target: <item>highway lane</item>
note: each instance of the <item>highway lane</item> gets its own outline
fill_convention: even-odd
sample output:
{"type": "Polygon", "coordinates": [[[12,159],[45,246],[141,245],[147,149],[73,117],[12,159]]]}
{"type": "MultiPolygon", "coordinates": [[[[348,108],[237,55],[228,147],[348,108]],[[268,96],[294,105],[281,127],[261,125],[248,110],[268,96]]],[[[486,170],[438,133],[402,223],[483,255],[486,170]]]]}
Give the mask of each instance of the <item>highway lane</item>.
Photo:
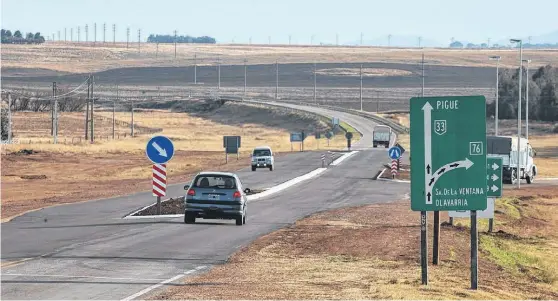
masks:
{"type": "MultiPolygon", "coordinates": [[[[81,203],[70,204],[47,208],[22,215],[7,223],[2,224],[1,253],[2,260],[14,260],[39,256],[50,253],[70,244],[82,243],[92,239],[100,239],[112,234],[113,225],[119,225],[119,228],[133,228],[126,219],[122,221],[121,217],[155,202],[151,192],[143,192],[130,195],[81,203]],[[72,226],[64,231],[51,230],[59,226],[72,226]],[[44,243],[40,243],[45,237],[50,238],[44,243]],[[29,226],[33,226],[33,230],[27,230],[29,226]]],[[[321,167],[321,155],[324,151],[307,151],[276,157],[277,168],[273,171],[262,169],[252,172],[250,166],[237,172],[246,187],[253,189],[265,189],[299,176],[321,167]]],[[[169,185],[166,197],[175,197],[184,195],[183,187],[185,183],[169,185]]]]}
{"type": "MultiPolygon", "coordinates": [[[[262,235],[278,229],[314,212],[345,206],[391,201],[403,197],[408,191],[408,185],[373,181],[374,176],[386,154],[372,151],[363,151],[352,156],[340,165],[329,169],[321,176],[300,184],[271,197],[250,203],[247,224],[241,228],[228,221],[216,223],[201,221],[193,225],[183,224],[180,218],[159,222],[133,221],[125,223],[108,218],[104,223],[81,225],[79,218],[73,224],[55,225],[48,228],[39,221],[20,226],[19,230],[29,233],[40,232],[45,244],[50,244],[61,233],[78,229],[105,229],[77,242],[67,241],[64,246],[46,256],[3,269],[2,282],[2,299],[118,299],[126,297],[160,282],[183,273],[225,262],[232,253],[262,235]]],[[[171,285],[182,280],[176,279],[171,285]]]]}

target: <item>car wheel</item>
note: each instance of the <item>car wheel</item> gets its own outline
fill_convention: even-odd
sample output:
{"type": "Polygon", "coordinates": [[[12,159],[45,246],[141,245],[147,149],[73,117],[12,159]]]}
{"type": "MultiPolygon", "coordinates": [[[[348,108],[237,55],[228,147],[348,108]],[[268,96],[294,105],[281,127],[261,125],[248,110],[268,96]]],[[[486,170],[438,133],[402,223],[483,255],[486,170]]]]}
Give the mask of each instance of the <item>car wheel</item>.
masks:
{"type": "Polygon", "coordinates": [[[270,171],[273,171],[273,165],[270,165],[269,168],[270,171]]]}
{"type": "Polygon", "coordinates": [[[534,182],[535,173],[534,168],[529,175],[528,173],[526,176],[526,180],[527,184],[532,184],[533,180],[534,182]]]}
{"type": "Polygon", "coordinates": [[[256,171],[256,167],[254,166],[253,165],[251,169],[253,170],[251,171],[256,171]]]}
{"type": "Polygon", "coordinates": [[[195,223],[195,221],[196,217],[193,214],[189,213],[185,213],[184,222],[187,224],[191,224],[195,223]]]}
{"type": "Polygon", "coordinates": [[[240,216],[236,218],[236,225],[238,226],[242,226],[243,224],[243,216],[240,216]]]}
{"type": "Polygon", "coordinates": [[[243,224],[246,224],[246,215],[244,215],[243,218],[243,224]]]}
{"type": "Polygon", "coordinates": [[[516,184],[517,178],[517,169],[514,169],[511,174],[511,178],[510,180],[511,184],[516,184]]]}
{"type": "Polygon", "coordinates": [[[377,148],[377,144],[373,144],[373,148],[377,148]]]}

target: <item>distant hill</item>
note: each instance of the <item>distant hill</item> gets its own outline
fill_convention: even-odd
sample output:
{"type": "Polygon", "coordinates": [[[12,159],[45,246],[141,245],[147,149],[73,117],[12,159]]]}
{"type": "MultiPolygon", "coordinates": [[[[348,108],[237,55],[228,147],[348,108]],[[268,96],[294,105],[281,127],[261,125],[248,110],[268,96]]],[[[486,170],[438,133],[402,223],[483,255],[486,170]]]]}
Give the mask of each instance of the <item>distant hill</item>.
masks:
{"type": "MultiPolygon", "coordinates": [[[[549,33],[537,36],[532,36],[531,39],[531,43],[534,44],[557,44],[558,42],[558,30],[549,33]]],[[[509,39],[503,39],[497,42],[497,43],[501,45],[508,45],[510,44],[509,39]]],[[[527,36],[528,37],[523,37],[521,38],[526,45],[529,41],[529,37],[527,36]]]]}

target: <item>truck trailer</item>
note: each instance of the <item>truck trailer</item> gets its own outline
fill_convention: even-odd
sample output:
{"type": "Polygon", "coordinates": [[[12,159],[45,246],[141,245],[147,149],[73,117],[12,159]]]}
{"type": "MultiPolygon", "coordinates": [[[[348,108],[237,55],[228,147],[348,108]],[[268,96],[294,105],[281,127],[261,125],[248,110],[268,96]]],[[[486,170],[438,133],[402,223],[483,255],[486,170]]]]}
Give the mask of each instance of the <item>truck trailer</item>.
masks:
{"type": "Polygon", "coordinates": [[[528,139],[524,138],[520,138],[520,148],[519,165],[517,155],[518,143],[518,138],[511,136],[487,136],[487,156],[500,157],[503,159],[503,182],[509,184],[514,184],[518,180],[525,179],[528,184],[532,183],[538,171],[533,159],[536,154],[529,143],[528,139]]]}

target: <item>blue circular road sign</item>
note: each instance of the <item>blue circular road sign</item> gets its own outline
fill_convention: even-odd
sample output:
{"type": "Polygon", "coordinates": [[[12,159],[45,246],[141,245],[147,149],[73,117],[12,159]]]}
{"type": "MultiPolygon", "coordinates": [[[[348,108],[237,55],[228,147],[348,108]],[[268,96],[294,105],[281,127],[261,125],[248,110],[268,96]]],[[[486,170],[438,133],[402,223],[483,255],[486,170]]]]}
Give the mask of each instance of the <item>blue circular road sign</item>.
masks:
{"type": "Polygon", "coordinates": [[[399,147],[395,146],[393,147],[392,147],[388,150],[388,154],[390,158],[395,160],[400,158],[401,156],[401,149],[399,147]]]}
{"type": "Polygon", "coordinates": [[[174,147],[172,141],[168,138],[164,136],[153,136],[148,142],[146,148],[146,154],[149,159],[155,164],[164,164],[168,162],[172,158],[174,154],[174,147]]]}

